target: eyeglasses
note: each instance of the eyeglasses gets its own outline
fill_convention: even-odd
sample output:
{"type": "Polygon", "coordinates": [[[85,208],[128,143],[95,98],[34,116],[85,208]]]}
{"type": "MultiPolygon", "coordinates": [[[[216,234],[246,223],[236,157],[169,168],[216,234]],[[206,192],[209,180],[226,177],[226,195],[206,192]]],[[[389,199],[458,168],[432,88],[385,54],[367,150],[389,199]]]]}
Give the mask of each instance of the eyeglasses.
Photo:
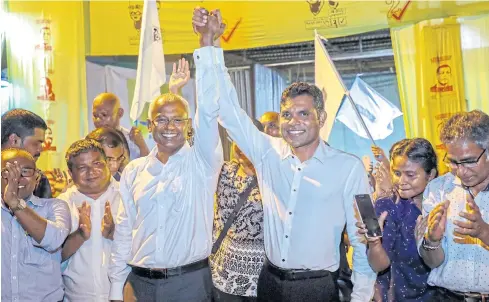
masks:
{"type": "Polygon", "coordinates": [[[443,161],[448,167],[453,169],[458,168],[459,165],[464,167],[467,168],[472,168],[476,167],[479,161],[484,154],[487,150],[488,149],[484,149],[477,159],[473,160],[467,160],[459,162],[455,161],[451,159],[447,158],[447,154],[445,154],[443,161]]]}
{"type": "MultiPolygon", "coordinates": [[[[21,176],[24,177],[31,177],[35,175],[36,169],[32,168],[22,168],[21,171],[21,176]]],[[[1,172],[1,174],[3,178],[7,178],[8,172],[8,171],[5,167],[1,172]]]]}
{"type": "Polygon", "coordinates": [[[107,162],[112,163],[110,162],[115,163],[119,163],[124,161],[126,156],[122,155],[117,158],[109,157],[107,157],[107,162]]]}
{"type": "Polygon", "coordinates": [[[181,118],[179,117],[170,119],[163,117],[153,120],[152,122],[155,126],[162,127],[172,124],[175,126],[181,126],[185,124],[189,119],[187,118],[181,118]]]}

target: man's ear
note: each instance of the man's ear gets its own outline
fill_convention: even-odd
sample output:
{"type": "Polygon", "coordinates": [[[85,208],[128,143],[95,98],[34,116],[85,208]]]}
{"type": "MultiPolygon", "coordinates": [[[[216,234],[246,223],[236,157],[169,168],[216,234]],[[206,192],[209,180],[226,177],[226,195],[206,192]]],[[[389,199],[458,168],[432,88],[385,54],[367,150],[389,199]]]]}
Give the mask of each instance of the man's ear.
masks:
{"type": "Polygon", "coordinates": [[[22,140],[17,134],[13,133],[9,135],[8,139],[8,143],[9,147],[15,147],[20,148],[22,144],[22,140]]]}
{"type": "Polygon", "coordinates": [[[319,114],[319,125],[321,129],[324,125],[327,119],[327,113],[325,111],[321,111],[319,114]]]}
{"type": "Polygon", "coordinates": [[[122,118],[124,114],[124,109],[123,108],[119,108],[118,111],[117,116],[120,118],[122,118]]]}

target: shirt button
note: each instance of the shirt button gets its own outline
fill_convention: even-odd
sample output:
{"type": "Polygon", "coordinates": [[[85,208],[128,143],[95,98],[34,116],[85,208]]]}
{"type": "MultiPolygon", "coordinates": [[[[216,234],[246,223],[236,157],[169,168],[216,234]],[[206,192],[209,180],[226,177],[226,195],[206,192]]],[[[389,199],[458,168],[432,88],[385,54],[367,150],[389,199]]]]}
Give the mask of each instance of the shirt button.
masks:
{"type": "Polygon", "coordinates": [[[197,55],[197,59],[200,59],[200,57],[201,56],[197,55]]]}
{"type": "Polygon", "coordinates": [[[301,168],[298,168],[298,171],[301,171],[301,168]]]}
{"type": "Polygon", "coordinates": [[[15,254],[11,256],[13,257],[11,258],[14,258],[15,260],[16,256],[15,254]]]}
{"type": "Polygon", "coordinates": [[[285,238],[288,238],[288,235],[285,235],[285,238]]]}
{"type": "Polygon", "coordinates": [[[282,259],[282,262],[285,262],[285,259],[282,259]]]}
{"type": "Polygon", "coordinates": [[[292,215],[292,212],[289,212],[289,215],[292,215]]]}
{"type": "Polygon", "coordinates": [[[15,280],[16,280],[16,276],[13,276],[12,279],[15,280]]]}
{"type": "Polygon", "coordinates": [[[293,189],[294,192],[296,192],[296,189],[293,189]]]}
{"type": "Polygon", "coordinates": [[[159,229],[162,229],[164,227],[160,226],[159,229]]]}

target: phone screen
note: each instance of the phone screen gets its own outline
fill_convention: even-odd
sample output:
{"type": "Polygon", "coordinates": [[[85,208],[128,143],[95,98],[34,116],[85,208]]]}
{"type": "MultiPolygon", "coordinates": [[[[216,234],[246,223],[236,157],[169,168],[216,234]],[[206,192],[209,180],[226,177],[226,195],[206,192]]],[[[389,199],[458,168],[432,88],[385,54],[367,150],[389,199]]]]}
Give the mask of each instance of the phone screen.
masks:
{"type": "Polygon", "coordinates": [[[362,194],[360,195],[355,195],[355,199],[357,206],[359,212],[363,223],[367,226],[367,232],[366,237],[381,237],[382,233],[374,207],[369,194],[362,194]]]}

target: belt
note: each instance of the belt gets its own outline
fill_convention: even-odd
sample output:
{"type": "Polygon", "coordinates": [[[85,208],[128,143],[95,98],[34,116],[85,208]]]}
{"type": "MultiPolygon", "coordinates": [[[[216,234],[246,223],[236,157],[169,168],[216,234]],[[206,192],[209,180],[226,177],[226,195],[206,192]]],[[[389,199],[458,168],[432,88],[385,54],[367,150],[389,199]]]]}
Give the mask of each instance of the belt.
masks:
{"type": "Polygon", "coordinates": [[[446,296],[460,298],[460,299],[464,299],[463,301],[477,302],[479,301],[484,302],[489,301],[489,294],[478,293],[470,292],[465,292],[451,291],[447,289],[443,288],[438,288],[439,292],[446,296]]]}
{"type": "Polygon", "coordinates": [[[272,274],[278,277],[282,280],[300,280],[318,278],[329,276],[331,275],[336,283],[339,272],[332,272],[325,270],[310,270],[288,269],[283,269],[273,265],[270,261],[266,260],[264,263],[264,268],[272,274]]]}
{"type": "Polygon", "coordinates": [[[154,269],[132,266],[132,273],[138,276],[147,278],[152,279],[167,279],[171,277],[178,276],[187,273],[195,271],[203,268],[208,267],[208,258],[190,264],[177,267],[173,268],[162,269],[158,268],[154,269]]]}

